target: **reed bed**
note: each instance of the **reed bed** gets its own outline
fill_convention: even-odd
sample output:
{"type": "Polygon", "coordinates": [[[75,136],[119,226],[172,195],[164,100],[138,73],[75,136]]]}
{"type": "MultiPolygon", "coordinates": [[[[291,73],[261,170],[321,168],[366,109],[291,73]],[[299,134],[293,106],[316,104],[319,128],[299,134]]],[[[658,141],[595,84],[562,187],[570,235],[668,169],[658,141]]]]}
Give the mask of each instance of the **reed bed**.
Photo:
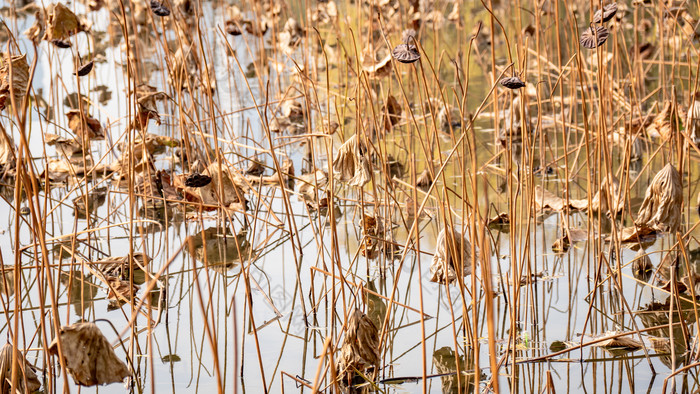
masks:
{"type": "Polygon", "coordinates": [[[317,1],[80,0],[49,3],[18,1],[2,6],[0,78],[0,197],[0,332],[7,342],[0,350],[0,392],[82,392],[95,385],[98,392],[589,392],[694,392],[700,389],[697,294],[700,272],[699,218],[700,128],[700,1],[591,1],[328,0],[317,1]]]}

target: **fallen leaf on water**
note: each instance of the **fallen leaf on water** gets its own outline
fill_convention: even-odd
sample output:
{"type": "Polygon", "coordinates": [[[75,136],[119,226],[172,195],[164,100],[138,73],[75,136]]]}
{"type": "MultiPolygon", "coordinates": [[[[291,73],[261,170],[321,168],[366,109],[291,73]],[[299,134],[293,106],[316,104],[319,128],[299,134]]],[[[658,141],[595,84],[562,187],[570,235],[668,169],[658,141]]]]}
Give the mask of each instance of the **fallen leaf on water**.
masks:
{"type": "Polygon", "coordinates": [[[599,347],[609,349],[615,349],[619,350],[632,351],[640,349],[643,347],[643,344],[639,341],[633,338],[631,334],[621,336],[613,337],[621,333],[614,331],[609,331],[604,334],[598,337],[597,339],[612,337],[612,338],[596,343],[592,346],[599,347]]]}
{"type": "Polygon", "coordinates": [[[117,357],[108,341],[94,323],[84,322],[61,327],[59,334],[53,341],[48,349],[49,354],[59,356],[58,343],[60,337],[61,347],[67,369],[73,377],[77,384],[85,386],[103,385],[122,381],[131,374],[126,365],[117,357]]]}

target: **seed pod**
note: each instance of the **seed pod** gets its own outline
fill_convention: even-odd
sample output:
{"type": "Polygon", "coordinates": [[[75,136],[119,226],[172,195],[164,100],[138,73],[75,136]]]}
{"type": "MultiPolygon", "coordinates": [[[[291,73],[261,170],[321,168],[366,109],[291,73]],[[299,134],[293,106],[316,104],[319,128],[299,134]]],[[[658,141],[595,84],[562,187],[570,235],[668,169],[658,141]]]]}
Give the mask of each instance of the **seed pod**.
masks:
{"type": "Polygon", "coordinates": [[[519,89],[526,86],[525,82],[522,81],[519,77],[515,76],[507,78],[504,78],[500,80],[501,85],[509,89],[514,90],[519,89]]]}
{"type": "Polygon", "coordinates": [[[185,179],[184,184],[188,187],[199,188],[203,187],[207,185],[211,182],[212,178],[209,176],[198,173],[194,173],[189,175],[185,179]]]}
{"type": "Polygon", "coordinates": [[[165,5],[160,2],[156,0],[151,0],[150,5],[150,7],[154,14],[161,17],[169,16],[171,12],[170,11],[165,5]]]}
{"type": "Polygon", "coordinates": [[[607,22],[612,19],[615,15],[618,9],[617,3],[611,3],[611,4],[604,6],[602,10],[598,10],[594,15],[593,19],[593,23],[603,23],[607,22]]]}
{"type": "Polygon", "coordinates": [[[580,40],[580,44],[585,48],[590,49],[594,49],[604,44],[607,39],[609,35],[609,30],[601,25],[597,27],[591,27],[585,30],[582,34],[580,40]]]}
{"type": "Polygon", "coordinates": [[[416,61],[420,58],[420,53],[415,45],[405,44],[399,44],[392,52],[392,56],[398,61],[402,63],[412,63],[416,61]]]}
{"type": "Polygon", "coordinates": [[[71,46],[70,42],[63,40],[58,39],[54,39],[50,41],[53,45],[59,48],[66,49],[66,48],[70,48],[71,46]]]}
{"type": "Polygon", "coordinates": [[[91,62],[86,63],[78,68],[78,69],[75,73],[76,75],[80,77],[88,75],[92,70],[94,65],[94,61],[89,61],[91,62]]]}
{"type": "Polygon", "coordinates": [[[242,32],[240,26],[236,24],[233,20],[229,20],[225,22],[225,29],[228,34],[234,36],[238,36],[242,34],[242,32]]]}

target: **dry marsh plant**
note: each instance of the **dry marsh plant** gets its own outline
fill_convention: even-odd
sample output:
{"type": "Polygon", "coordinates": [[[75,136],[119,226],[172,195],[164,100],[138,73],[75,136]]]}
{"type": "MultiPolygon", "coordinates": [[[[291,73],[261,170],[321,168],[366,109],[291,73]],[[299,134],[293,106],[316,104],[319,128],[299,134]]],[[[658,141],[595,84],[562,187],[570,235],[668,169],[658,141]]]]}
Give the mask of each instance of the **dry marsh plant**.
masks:
{"type": "Polygon", "coordinates": [[[80,393],[92,386],[105,393],[206,392],[515,392],[694,392],[700,390],[699,299],[700,264],[698,123],[700,115],[700,2],[688,1],[329,0],[325,1],[83,0],[5,1],[0,7],[0,251],[0,392],[80,393]]]}

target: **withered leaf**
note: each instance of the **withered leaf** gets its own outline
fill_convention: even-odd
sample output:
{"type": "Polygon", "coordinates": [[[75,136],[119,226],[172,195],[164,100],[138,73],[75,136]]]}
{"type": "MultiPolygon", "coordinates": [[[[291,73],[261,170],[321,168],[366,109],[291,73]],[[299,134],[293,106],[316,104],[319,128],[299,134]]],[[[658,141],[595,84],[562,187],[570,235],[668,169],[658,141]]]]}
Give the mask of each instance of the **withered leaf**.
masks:
{"type": "Polygon", "coordinates": [[[67,7],[61,3],[57,3],[51,4],[47,7],[47,30],[46,39],[57,45],[54,41],[63,41],[82,30],[84,30],[77,16],[67,7]]]}
{"type": "Polygon", "coordinates": [[[22,353],[18,351],[18,359],[13,360],[13,346],[8,343],[4,345],[0,351],[0,391],[3,393],[32,393],[40,389],[41,384],[34,370],[22,353]],[[17,383],[17,388],[13,391],[12,384],[12,374],[13,364],[15,364],[17,373],[15,378],[17,383]]]}
{"type": "Polygon", "coordinates": [[[655,230],[662,231],[674,232],[680,227],[681,219],[681,207],[683,202],[683,198],[682,194],[683,190],[681,175],[671,163],[668,163],[662,170],[657,173],[648,187],[645,194],[644,200],[639,210],[635,225],[649,227],[655,230]]]}
{"type": "Polygon", "coordinates": [[[16,56],[11,56],[7,53],[2,53],[0,60],[0,111],[4,109],[11,104],[11,100],[10,95],[12,91],[16,105],[20,106],[24,97],[27,93],[29,82],[29,66],[26,60],[26,55],[16,56]],[[12,75],[10,75],[10,61],[12,68],[12,75]]]}
{"type": "Polygon", "coordinates": [[[378,330],[370,318],[359,309],[355,309],[350,315],[346,325],[346,333],[343,339],[337,363],[337,367],[338,375],[349,381],[355,374],[355,369],[362,372],[371,367],[375,367],[379,364],[380,358],[380,343],[378,330]]]}
{"type": "MultiPolygon", "coordinates": [[[[459,277],[457,275],[467,276],[472,273],[472,262],[471,245],[467,238],[452,228],[441,230],[437,237],[436,248],[430,267],[431,276],[430,280],[433,282],[445,283],[449,284],[459,277]]],[[[477,255],[473,257],[478,259],[478,250],[477,255]]]]}
{"type": "Polygon", "coordinates": [[[58,355],[58,342],[60,337],[62,351],[67,368],[77,384],[85,386],[103,385],[123,381],[126,377],[130,376],[130,372],[126,365],[116,355],[110,344],[99,329],[94,323],[84,322],[61,327],[58,337],[54,338],[48,350],[51,355],[58,355]]]}

